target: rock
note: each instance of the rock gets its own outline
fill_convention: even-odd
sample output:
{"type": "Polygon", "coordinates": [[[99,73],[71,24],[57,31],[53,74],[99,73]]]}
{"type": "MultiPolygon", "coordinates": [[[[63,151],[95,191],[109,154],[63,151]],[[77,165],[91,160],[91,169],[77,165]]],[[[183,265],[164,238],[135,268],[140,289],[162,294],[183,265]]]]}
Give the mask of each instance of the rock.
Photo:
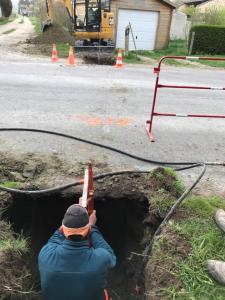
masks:
{"type": "Polygon", "coordinates": [[[71,169],[69,169],[68,172],[69,175],[71,175],[75,174],[75,170],[71,169]]]}
{"type": "Polygon", "coordinates": [[[104,179],[100,179],[99,178],[98,183],[104,183],[104,179]]]}
{"type": "Polygon", "coordinates": [[[24,182],[25,180],[23,176],[18,172],[9,172],[8,176],[10,181],[20,182],[24,182]]]}
{"type": "Polygon", "coordinates": [[[35,174],[37,170],[37,165],[33,162],[31,162],[26,165],[25,166],[23,172],[23,177],[28,178],[32,178],[30,179],[34,178],[35,174]]]}
{"type": "Polygon", "coordinates": [[[53,156],[54,155],[58,155],[58,151],[54,149],[52,151],[53,156]]]}

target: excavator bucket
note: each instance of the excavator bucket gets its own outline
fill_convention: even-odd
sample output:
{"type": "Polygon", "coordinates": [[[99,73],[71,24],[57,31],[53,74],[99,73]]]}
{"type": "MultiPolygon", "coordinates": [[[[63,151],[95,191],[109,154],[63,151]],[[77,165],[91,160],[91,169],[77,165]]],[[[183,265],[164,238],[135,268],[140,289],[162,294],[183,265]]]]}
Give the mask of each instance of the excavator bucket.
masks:
{"type": "Polygon", "coordinates": [[[43,32],[44,32],[50,27],[53,25],[51,20],[46,20],[42,22],[42,29],[41,27],[42,31],[43,32]]]}

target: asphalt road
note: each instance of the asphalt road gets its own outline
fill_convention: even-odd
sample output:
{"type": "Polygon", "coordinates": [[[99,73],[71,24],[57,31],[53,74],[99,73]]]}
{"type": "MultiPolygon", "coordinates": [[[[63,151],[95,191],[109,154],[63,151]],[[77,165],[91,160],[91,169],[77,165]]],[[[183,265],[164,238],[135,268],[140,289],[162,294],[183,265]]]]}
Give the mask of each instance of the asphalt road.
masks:
{"type": "MultiPolygon", "coordinates": [[[[0,98],[1,102],[0,121],[1,126],[38,128],[65,132],[96,141],[109,144],[141,155],[164,160],[224,160],[225,135],[223,119],[200,119],[160,117],[155,119],[154,125],[155,143],[150,143],[145,132],[145,122],[148,117],[151,107],[155,77],[150,66],[126,66],[122,71],[110,66],[87,66],[83,65],[72,68],[62,64],[40,63],[35,61],[19,62],[0,61],[0,98]]],[[[157,111],[161,112],[225,114],[224,91],[205,91],[173,90],[169,89],[160,91],[157,104],[157,111]]],[[[223,86],[225,75],[223,71],[203,70],[188,68],[167,68],[162,73],[162,83],[193,84],[215,86],[223,86]]],[[[52,142],[50,137],[38,139],[38,145],[33,142],[37,138],[32,134],[32,141],[26,144],[27,151],[50,151],[54,148],[61,153],[80,155],[78,149],[73,149],[71,142],[67,141],[52,142]]],[[[15,147],[22,147],[21,143],[17,144],[17,140],[12,140],[15,147]]],[[[23,138],[22,134],[18,139],[23,138]]]]}
{"type": "MultiPolygon", "coordinates": [[[[151,109],[155,76],[152,71],[152,66],[145,65],[139,66],[127,66],[123,69],[119,70],[111,66],[95,66],[79,65],[75,67],[67,66],[65,60],[58,64],[51,64],[49,59],[23,57],[12,60],[3,58],[0,54],[0,127],[22,127],[44,129],[67,133],[90,140],[112,146],[148,158],[165,161],[224,161],[225,155],[225,119],[181,118],[161,117],[155,118],[153,127],[156,143],[150,143],[145,130],[145,124],[151,109]]],[[[108,163],[113,169],[124,168],[146,168],[145,164],[102,149],[98,149],[88,145],[46,135],[22,133],[0,133],[0,140],[1,150],[22,153],[32,152],[49,154],[56,153],[67,160],[83,162],[93,158],[97,164],[108,163]]],[[[225,114],[225,91],[200,91],[167,89],[160,91],[157,103],[157,112],[194,113],[225,114]]],[[[161,82],[167,84],[209,85],[215,87],[224,87],[225,74],[224,70],[189,68],[163,67],[161,82]]],[[[217,168],[209,172],[220,180],[224,173],[223,169],[217,168]]]]}

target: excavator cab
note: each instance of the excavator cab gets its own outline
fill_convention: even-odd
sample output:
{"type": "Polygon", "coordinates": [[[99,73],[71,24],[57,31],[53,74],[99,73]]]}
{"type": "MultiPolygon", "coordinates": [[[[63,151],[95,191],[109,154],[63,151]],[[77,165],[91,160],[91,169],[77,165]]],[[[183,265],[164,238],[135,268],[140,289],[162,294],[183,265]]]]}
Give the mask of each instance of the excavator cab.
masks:
{"type": "Polygon", "coordinates": [[[101,14],[102,10],[105,12],[110,11],[110,1],[104,0],[88,0],[84,1],[74,0],[74,10],[75,20],[74,29],[79,31],[80,30],[91,32],[92,31],[100,31],[101,29],[101,14]],[[82,24],[80,21],[83,19],[83,20],[82,24]]]}
{"type": "MultiPolygon", "coordinates": [[[[81,51],[91,50],[96,50],[100,51],[100,48],[107,52],[113,52],[115,46],[113,41],[114,39],[114,14],[111,10],[111,0],[60,0],[64,5],[67,11],[73,25],[74,29],[75,43],[75,47],[81,51]]],[[[42,23],[42,30],[44,31],[52,25],[54,21],[53,6],[53,0],[46,0],[47,19],[42,23]]]]}
{"type": "Polygon", "coordinates": [[[110,42],[112,46],[112,41],[114,37],[114,15],[111,11],[111,4],[110,0],[88,0],[84,1],[74,0],[74,14],[75,18],[74,27],[75,37],[78,42],[77,45],[84,46],[98,46],[100,45],[107,46],[110,42]]]}

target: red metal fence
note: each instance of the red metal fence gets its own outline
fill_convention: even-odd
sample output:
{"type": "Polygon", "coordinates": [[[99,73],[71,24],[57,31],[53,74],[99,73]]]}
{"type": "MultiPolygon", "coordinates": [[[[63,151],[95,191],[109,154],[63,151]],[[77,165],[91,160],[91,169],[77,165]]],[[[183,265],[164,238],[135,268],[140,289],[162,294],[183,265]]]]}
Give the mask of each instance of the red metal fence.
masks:
{"type": "Polygon", "coordinates": [[[195,117],[216,118],[225,118],[225,115],[195,114],[190,114],[184,113],[180,114],[172,113],[159,113],[155,111],[156,106],[156,102],[158,90],[160,88],[185,89],[206,90],[224,90],[225,92],[225,87],[217,87],[199,86],[177,85],[175,84],[171,85],[167,85],[159,83],[161,67],[163,61],[167,59],[184,60],[198,60],[219,61],[225,61],[225,58],[200,57],[184,56],[166,56],[161,58],[158,64],[158,67],[154,68],[154,72],[156,75],[156,79],[154,92],[153,99],[152,108],[150,118],[146,123],[147,123],[147,133],[151,142],[154,142],[154,138],[152,130],[153,126],[153,120],[155,116],[159,116],[180,117],[195,117]]]}

